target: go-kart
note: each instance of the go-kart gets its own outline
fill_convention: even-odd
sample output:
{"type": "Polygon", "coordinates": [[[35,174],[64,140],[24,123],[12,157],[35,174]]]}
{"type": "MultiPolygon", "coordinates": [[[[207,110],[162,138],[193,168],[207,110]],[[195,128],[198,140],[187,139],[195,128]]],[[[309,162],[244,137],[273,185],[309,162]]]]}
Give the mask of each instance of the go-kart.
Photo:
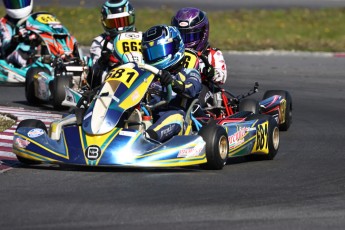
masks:
{"type": "MultiPolygon", "coordinates": [[[[255,114],[266,114],[271,116],[276,119],[277,122],[281,131],[287,131],[292,123],[292,99],[290,93],[284,90],[269,90],[265,92],[261,101],[248,97],[258,92],[259,84],[255,81],[254,87],[244,94],[239,95],[235,95],[231,92],[212,80],[203,75],[203,84],[204,90],[208,91],[206,95],[208,99],[200,98],[200,102],[207,115],[216,119],[220,119],[232,116],[233,118],[238,112],[249,111],[255,114]]],[[[188,61],[186,65],[192,68],[199,65],[197,61],[199,57],[205,65],[204,69],[211,69],[213,68],[204,54],[196,53],[192,50],[186,48],[186,56],[188,61]]]]}
{"type": "Polygon", "coordinates": [[[168,104],[172,97],[171,86],[168,86],[163,98],[152,104],[149,91],[151,83],[160,75],[160,70],[147,64],[131,62],[117,67],[110,71],[99,89],[90,104],[84,107],[77,107],[74,113],[69,115],[58,121],[52,123],[49,132],[42,121],[31,119],[20,122],[14,134],[13,151],[21,163],[30,164],[45,163],[90,166],[157,167],[176,167],[198,165],[202,168],[218,170],[223,168],[229,157],[251,155],[259,155],[266,159],[273,159],[279,149],[279,130],[277,122],[272,116],[243,111],[224,118],[200,117],[195,117],[193,112],[198,104],[197,98],[186,111],[185,126],[182,135],[175,136],[163,143],[155,140],[146,135],[146,130],[149,123],[144,118],[152,116],[150,111],[168,104]]]}
{"type": "Polygon", "coordinates": [[[0,83],[25,84],[25,95],[28,102],[32,104],[47,103],[52,103],[55,109],[62,109],[61,103],[65,97],[65,91],[64,87],[68,86],[76,89],[82,87],[86,78],[88,71],[89,61],[86,57],[82,57],[81,53],[78,48],[77,41],[59,21],[54,15],[46,12],[38,12],[30,15],[17,23],[18,31],[25,30],[25,36],[16,35],[19,44],[23,43],[32,47],[32,52],[28,60],[28,65],[24,67],[20,67],[8,62],[4,59],[0,59],[0,83]]]}

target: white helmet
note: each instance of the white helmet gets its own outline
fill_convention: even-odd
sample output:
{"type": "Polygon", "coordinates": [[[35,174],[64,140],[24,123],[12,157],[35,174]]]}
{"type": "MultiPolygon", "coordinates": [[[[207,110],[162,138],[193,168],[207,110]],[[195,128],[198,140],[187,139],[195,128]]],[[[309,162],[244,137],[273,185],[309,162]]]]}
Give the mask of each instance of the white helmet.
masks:
{"type": "Polygon", "coordinates": [[[33,6],[33,0],[3,0],[3,2],[5,6],[7,15],[12,18],[17,19],[21,19],[26,17],[32,12],[33,6]]]}

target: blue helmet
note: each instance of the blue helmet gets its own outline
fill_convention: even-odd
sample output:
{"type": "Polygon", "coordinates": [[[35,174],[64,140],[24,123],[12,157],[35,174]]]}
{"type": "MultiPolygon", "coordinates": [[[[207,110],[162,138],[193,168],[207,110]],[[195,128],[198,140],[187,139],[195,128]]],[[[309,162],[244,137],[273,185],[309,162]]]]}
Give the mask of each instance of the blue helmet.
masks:
{"type": "Polygon", "coordinates": [[[107,34],[113,37],[117,35],[119,32],[134,31],[135,29],[135,14],[134,9],[130,3],[126,0],[107,0],[103,5],[101,11],[102,17],[101,19],[103,27],[107,34]]]}
{"type": "Polygon", "coordinates": [[[179,31],[176,27],[164,25],[158,25],[152,27],[146,31],[143,35],[142,44],[142,49],[144,60],[147,63],[159,69],[169,70],[173,70],[181,64],[184,58],[185,47],[179,31]]]}

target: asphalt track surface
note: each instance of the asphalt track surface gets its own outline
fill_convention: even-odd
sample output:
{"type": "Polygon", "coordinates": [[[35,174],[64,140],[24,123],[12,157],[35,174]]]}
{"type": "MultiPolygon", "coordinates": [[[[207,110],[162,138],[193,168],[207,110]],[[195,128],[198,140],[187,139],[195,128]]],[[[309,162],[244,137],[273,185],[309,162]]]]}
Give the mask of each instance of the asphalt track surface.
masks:
{"type": "MultiPolygon", "coordinates": [[[[282,132],[279,152],[273,161],[261,161],[247,162],[240,158],[231,160],[222,171],[204,171],[196,167],[176,169],[153,170],[105,168],[99,169],[73,168],[61,168],[44,165],[30,168],[19,164],[13,169],[0,174],[0,225],[2,230],[13,229],[168,229],[313,229],[345,229],[345,155],[343,149],[345,137],[344,115],[345,101],[345,58],[317,56],[271,56],[234,54],[225,56],[230,70],[227,85],[236,94],[244,93],[253,86],[255,81],[259,82],[261,91],[252,97],[260,99],[265,91],[271,89],[285,89],[291,93],[293,100],[293,124],[288,132],[282,132]]],[[[23,87],[8,87],[0,86],[0,104],[24,107],[25,103],[23,87]]]]}
{"type": "MultiPolygon", "coordinates": [[[[345,7],[345,0],[211,0],[213,1],[207,0],[188,1],[182,0],[132,0],[130,1],[137,10],[141,8],[158,8],[167,7],[176,10],[180,8],[189,6],[198,7],[206,11],[215,10],[222,10],[251,9],[281,9],[294,8],[298,7],[303,8],[317,9],[318,8],[341,7],[345,7]]],[[[71,6],[96,7],[100,7],[106,0],[49,0],[51,1],[43,0],[35,0],[35,5],[40,6],[50,6],[54,5],[59,6],[71,6]]]]}

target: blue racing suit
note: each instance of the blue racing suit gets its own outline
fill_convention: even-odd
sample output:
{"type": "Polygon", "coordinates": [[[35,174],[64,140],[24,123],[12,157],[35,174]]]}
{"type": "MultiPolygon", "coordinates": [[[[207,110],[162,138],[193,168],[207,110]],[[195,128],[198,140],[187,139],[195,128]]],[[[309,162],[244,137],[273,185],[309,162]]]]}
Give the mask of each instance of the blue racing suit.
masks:
{"type": "Polygon", "coordinates": [[[182,68],[181,72],[175,73],[171,73],[172,77],[179,84],[184,86],[178,87],[172,85],[172,89],[176,94],[169,104],[165,107],[160,107],[153,111],[153,118],[154,124],[147,129],[146,131],[150,138],[163,142],[178,134],[182,134],[185,128],[185,124],[184,120],[185,116],[185,112],[189,107],[192,101],[197,98],[201,90],[202,85],[201,81],[201,77],[199,71],[195,69],[190,69],[182,68]]]}

